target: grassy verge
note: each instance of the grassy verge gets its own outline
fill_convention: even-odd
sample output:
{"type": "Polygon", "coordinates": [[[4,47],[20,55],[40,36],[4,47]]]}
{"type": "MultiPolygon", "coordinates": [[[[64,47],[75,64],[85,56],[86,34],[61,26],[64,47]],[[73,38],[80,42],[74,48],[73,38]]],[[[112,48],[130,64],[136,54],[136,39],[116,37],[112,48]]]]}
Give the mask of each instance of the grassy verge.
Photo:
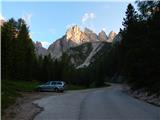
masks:
{"type": "Polygon", "coordinates": [[[39,83],[34,81],[30,82],[32,81],[28,82],[30,81],[16,81],[6,80],[2,80],[1,83],[1,105],[2,115],[4,111],[4,110],[10,106],[11,104],[15,103],[16,99],[16,98],[21,96],[21,90],[22,92],[27,91],[33,91],[35,88],[39,83]]]}

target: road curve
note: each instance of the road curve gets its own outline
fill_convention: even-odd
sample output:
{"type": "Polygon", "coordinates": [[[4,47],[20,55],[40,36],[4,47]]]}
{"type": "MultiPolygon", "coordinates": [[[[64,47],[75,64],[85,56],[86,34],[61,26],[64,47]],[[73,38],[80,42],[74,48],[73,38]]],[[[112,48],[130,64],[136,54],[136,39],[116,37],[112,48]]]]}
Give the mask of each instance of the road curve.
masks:
{"type": "Polygon", "coordinates": [[[85,90],[73,91],[69,91],[64,94],[60,94],[57,96],[52,96],[35,101],[33,102],[44,108],[44,111],[37,115],[34,120],[160,120],[160,108],[136,99],[123,92],[121,85],[113,85],[110,87],[102,88],[85,90]]]}

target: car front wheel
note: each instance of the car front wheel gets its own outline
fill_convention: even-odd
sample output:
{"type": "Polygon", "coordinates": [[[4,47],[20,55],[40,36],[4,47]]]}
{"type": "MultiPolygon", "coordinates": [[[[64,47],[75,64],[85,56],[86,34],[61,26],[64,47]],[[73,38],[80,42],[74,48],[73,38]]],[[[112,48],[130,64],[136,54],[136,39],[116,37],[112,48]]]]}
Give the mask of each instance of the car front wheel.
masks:
{"type": "Polygon", "coordinates": [[[58,92],[59,91],[58,88],[55,88],[55,92],[58,92]]]}

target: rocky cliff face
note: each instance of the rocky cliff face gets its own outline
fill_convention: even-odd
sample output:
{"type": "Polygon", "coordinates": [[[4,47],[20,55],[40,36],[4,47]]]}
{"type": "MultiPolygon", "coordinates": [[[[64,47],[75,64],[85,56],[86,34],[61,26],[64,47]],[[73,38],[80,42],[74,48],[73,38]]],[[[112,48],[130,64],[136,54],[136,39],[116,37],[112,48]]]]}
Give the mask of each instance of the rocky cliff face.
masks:
{"type": "Polygon", "coordinates": [[[112,42],[114,38],[117,34],[113,31],[111,31],[108,36],[107,42],[112,42]]]}
{"type": "MultiPolygon", "coordinates": [[[[100,48],[96,47],[97,46],[101,46],[101,42],[107,42],[111,43],[116,35],[116,33],[112,31],[109,35],[108,38],[106,34],[104,31],[101,31],[98,35],[91,30],[87,28],[83,29],[85,30],[83,31],[76,25],[71,27],[67,30],[67,31],[65,35],[51,44],[48,49],[47,54],[51,54],[51,56],[55,59],[59,59],[62,55],[65,52],[71,48],[80,46],[81,45],[85,43],[93,43],[93,50],[92,53],[95,53],[94,50],[95,51],[100,48]]],[[[42,51],[42,53],[46,53],[40,47],[37,48],[38,53],[40,53],[40,51],[42,51]]],[[[89,62],[93,55],[94,54],[92,54],[90,58],[88,58],[86,64],[88,65],[89,62]]]]}
{"type": "Polygon", "coordinates": [[[76,67],[77,69],[85,67],[88,67],[91,63],[95,61],[94,57],[95,57],[97,53],[98,55],[99,50],[103,47],[104,43],[102,42],[92,42],[91,44],[92,48],[89,54],[85,59],[82,64],[81,64],[76,67]]]}
{"type": "Polygon", "coordinates": [[[67,36],[63,36],[63,37],[57,40],[52,44],[49,46],[48,51],[51,55],[53,58],[57,59],[61,57],[63,53],[64,52],[68,49],[72,47],[77,46],[77,43],[71,40],[66,39],[67,36]]]}
{"type": "Polygon", "coordinates": [[[42,55],[43,56],[48,55],[48,53],[47,49],[43,48],[41,42],[36,41],[38,42],[34,43],[35,49],[35,51],[37,55],[42,55]]]}
{"type": "Polygon", "coordinates": [[[82,44],[87,42],[91,42],[98,41],[98,36],[91,30],[87,28],[86,27],[84,31],[83,31],[76,25],[68,29],[65,35],[61,38],[57,40],[52,44],[49,46],[48,51],[51,55],[53,57],[57,59],[61,57],[63,53],[64,52],[68,49],[72,47],[75,47],[82,44]]]}
{"type": "Polygon", "coordinates": [[[78,26],[74,26],[69,29],[67,31],[65,37],[66,35],[66,39],[69,43],[69,41],[73,41],[77,44],[81,44],[82,42],[82,34],[83,34],[79,27],[78,26]]]}
{"type": "Polygon", "coordinates": [[[98,39],[101,41],[107,41],[108,38],[105,32],[103,31],[101,31],[98,36],[98,39]]]}
{"type": "Polygon", "coordinates": [[[69,41],[75,41],[73,42],[77,44],[75,45],[79,45],[83,43],[88,42],[97,41],[98,39],[97,35],[95,34],[97,33],[95,33],[91,30],[87,28],[84,29],[84,32],[76,25],[67,30],[66,35],[66,40],[69,41]]]}

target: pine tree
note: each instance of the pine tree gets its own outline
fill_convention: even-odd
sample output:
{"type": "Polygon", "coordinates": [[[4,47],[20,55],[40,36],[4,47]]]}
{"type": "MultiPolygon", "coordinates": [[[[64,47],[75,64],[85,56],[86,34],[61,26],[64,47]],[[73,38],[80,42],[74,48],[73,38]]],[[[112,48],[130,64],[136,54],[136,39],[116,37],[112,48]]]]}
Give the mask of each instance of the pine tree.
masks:
{"type": "Polygon", "coordinates": [[[126,14],[126,18],[124,18],[123,26],[126,28],[124,29],[126,29],[130,26],[136,22],[137,22],[137,17],[138,17],[137,13],[132,5],[133,4],[129,4],[127,8],[126,14]]]}
{"type": "Polygon", "coordinates": [[[12,78],[13,66],[11,65],[15,64],[13,62],[14,51],[13,53],[14,46],[13,48],[14,45],[16,33],[17,33],[16,28],[16,22],[13,18],[9,20],[10,21],[5,22],[3,26],[1,28],[1,47],[2,53],[1,51],[2,57],[1,55],[2,59],[2,64],[1,62],[2,68],[2,79],[10,79],[12,78]]]}

